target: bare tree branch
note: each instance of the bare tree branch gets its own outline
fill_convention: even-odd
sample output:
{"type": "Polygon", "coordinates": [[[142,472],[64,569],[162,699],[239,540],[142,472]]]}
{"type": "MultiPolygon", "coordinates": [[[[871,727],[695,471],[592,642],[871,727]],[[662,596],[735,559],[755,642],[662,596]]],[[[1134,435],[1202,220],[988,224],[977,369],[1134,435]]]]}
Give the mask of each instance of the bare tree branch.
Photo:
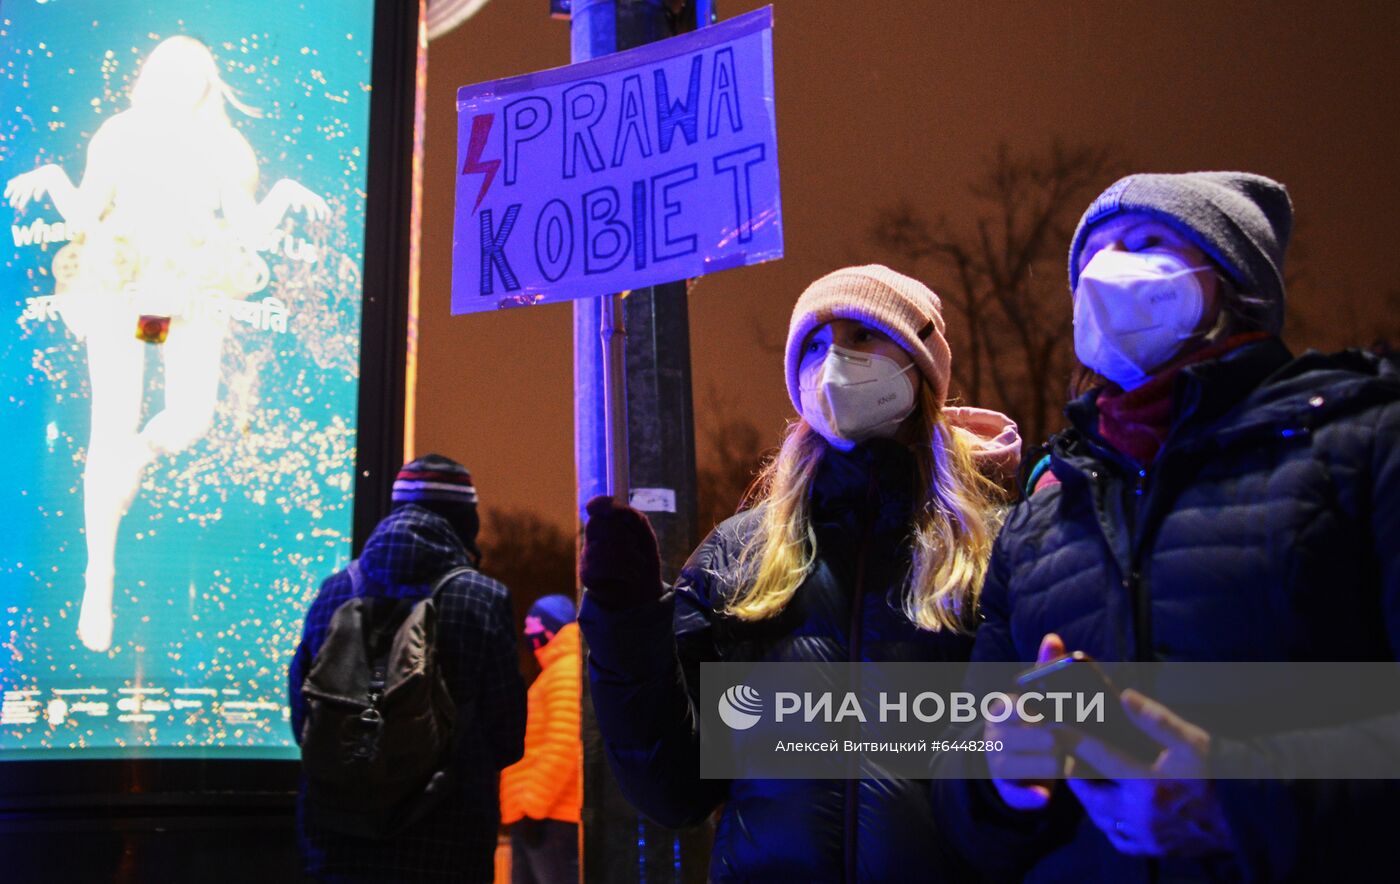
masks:
{"type": "Polygon", "coordinates": [[[1068,146],[1057,141],[1039,155],[1019,156],[1003,143],[968,189],[984,210],[954,223],[944,218],[930,221],[907,199],[877,212],[870,229],[870,240],[907,271],[923,273],[946,305],[950,342],[954,347],[954,380],[965,400],[1005,410],[1021,424],[1024,439],[1038,442],[1059,425],[1057,415],[1074,361],[1071,340],[1071,306],[1064,282],[1064,261],[1071,233],[1082,209],[1120,170],[1116,149],[1109,146],[1068,146]]]}

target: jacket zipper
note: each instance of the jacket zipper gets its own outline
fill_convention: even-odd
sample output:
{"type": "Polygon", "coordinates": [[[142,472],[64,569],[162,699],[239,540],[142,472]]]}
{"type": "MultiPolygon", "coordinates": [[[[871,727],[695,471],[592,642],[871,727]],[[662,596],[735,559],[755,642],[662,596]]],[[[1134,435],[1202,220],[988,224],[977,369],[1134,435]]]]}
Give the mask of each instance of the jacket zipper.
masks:
{"type": "MultiPolygon", "coordinates": [[[[1128,538],[1129,545],[1128,570],[1121,582],[1133,607],[1134,627],[1134,659],[1139,662],[1150,662],[1152,658],[1152,626],[1148,596],[1139,565],[1139,547],[1149,475],[1146,468],[1139,466],[1134,486],[1133,524],[1128,538]]],[[[1285,439],[1309,436],[1313,428],[1310,422],[1294,420],[1282,425],[1276,424],[1250,428],[1237,434],[1226,444],[1218,438],[1196,440],[1177,449],[1177,456],[1200,449],[1212,447],[1222,451],[1231,443],[1237,444],[1242,440],[1251,440],[1258,436],[1278,436],[1285,439]]],[[[1155,858],[1149,857],[1145,865],[1145,877],[1148,884],[1156,884],[1161,878],[1161,863],[1155,858]]],[[[1322,396],[1314,396],[1308,404],[1316,410],[1326,403],[1322,396]]],[[[1099,474],[1091,471],[1091,477],[1096,480],[1099,474]]]]}
{"type": "MultiPolygon", "coordinates": [[[[866,518],[857,559],[856,579],[852,599],[848,660],[852,663],[860,663],[862,650],[861,633],[862,626],[864,586],[868,551],[872,538],[874,522],[878,515],[878,489],[875,465],[871,463],[867,492],[866,518]]],[[[858,811],[860,778],[846,778],[844,789],[844,851],[845,869],[844,880],[849,884],[856,884],[858,877],[857,851],[858,845],[858,811]]]]}
{"type": "Polygon", "coordinates": [[[1138,469],[1134,492],[1134,523],[1129,535],[1129,572],[1124,579],[1124,586],[1128,593],[1133,607],[1135,644],[1134,658],[1143,663],[1152,659],[1152,627],[1149,597],[1142,579],[1139,561],[1138,542],[1142,531],[1149,471],[1144,467],[1138,469]]]}

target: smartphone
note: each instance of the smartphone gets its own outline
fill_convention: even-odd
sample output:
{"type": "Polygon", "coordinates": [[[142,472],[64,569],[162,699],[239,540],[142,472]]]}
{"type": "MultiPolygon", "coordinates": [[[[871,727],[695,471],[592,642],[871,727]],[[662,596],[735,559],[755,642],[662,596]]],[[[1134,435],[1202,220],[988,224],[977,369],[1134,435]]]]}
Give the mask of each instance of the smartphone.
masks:
{"type": "MultiPolygon", "coordinates": [[[[1134,724],[1119,701],[1120,690],[1089,655],[1077,651],[1021,672],[1016,679],[1016,692],[1069,692],[1079,695],[1104,694],[1102,722],[1096,721],[1079,722],[1071,720],[1061,724],[1097,738],[1132,759],[1150,765],[1160,753],[1162,746],[1134,724]]],[[[1066,709],[1076,709],[1078,700],[1066,704],[1066,709]]]]}

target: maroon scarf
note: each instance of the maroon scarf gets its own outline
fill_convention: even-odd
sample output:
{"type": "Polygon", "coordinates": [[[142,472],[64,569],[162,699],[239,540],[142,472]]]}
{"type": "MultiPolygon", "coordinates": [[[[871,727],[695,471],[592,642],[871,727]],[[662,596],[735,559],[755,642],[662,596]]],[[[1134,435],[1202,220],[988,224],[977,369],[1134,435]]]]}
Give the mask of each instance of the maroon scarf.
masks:
{"type": "Polygon", "coordinates": [[[1117,450],[1142,465],[1153,463],[1171,427],[1174,382],[1181,370],[1190,365],[1217,358],[1239,347],[1269,337],[1265,332],[1252,332],[1234,336],[1179,357],[1142,385],[1130,391],[1104,389],[1095,400],[1099,411],[1098,429],[1101,436],[1117,450]]]}

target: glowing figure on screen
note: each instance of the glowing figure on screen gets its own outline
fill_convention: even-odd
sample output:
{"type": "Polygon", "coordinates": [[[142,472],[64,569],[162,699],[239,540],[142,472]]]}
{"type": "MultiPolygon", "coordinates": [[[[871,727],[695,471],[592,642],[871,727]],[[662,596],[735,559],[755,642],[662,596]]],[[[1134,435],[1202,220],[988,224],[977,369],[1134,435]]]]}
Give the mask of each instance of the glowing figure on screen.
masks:
{"type": "Polygon", "coordinates": [[[87,567],[77,635],[94,652],[110,649],[113,626],[112,602],[117,530],[135,495],[144,468],[159,454],[181,451],[202,437],[210,427],[218,398],[221,357],[229,319],[227,306],[266,286],[269,269],[256,250],[277,229],[288,212],[300,210],[316,220],[330,215],[327,202],[299,183],[283,178],[257,202],[258,163],[251,146],[230,122],[226,104],[255,117],[223,81],[210,50],[197,40],[179,35],[162,41],[147,57],[131,89],[130,108],[107,119],[90,139],[82,182],[76,187],[61,167],[48,164],[10,180],[4,194],[16,210],[47,194],[75,237],[54,258],[54,275],[65,324],[86,344],[92,395],[91,431],[84,476],[87,567]],[[141,427],[145,353],[157,341],[164,361],[164,407],[141,427]]]}

